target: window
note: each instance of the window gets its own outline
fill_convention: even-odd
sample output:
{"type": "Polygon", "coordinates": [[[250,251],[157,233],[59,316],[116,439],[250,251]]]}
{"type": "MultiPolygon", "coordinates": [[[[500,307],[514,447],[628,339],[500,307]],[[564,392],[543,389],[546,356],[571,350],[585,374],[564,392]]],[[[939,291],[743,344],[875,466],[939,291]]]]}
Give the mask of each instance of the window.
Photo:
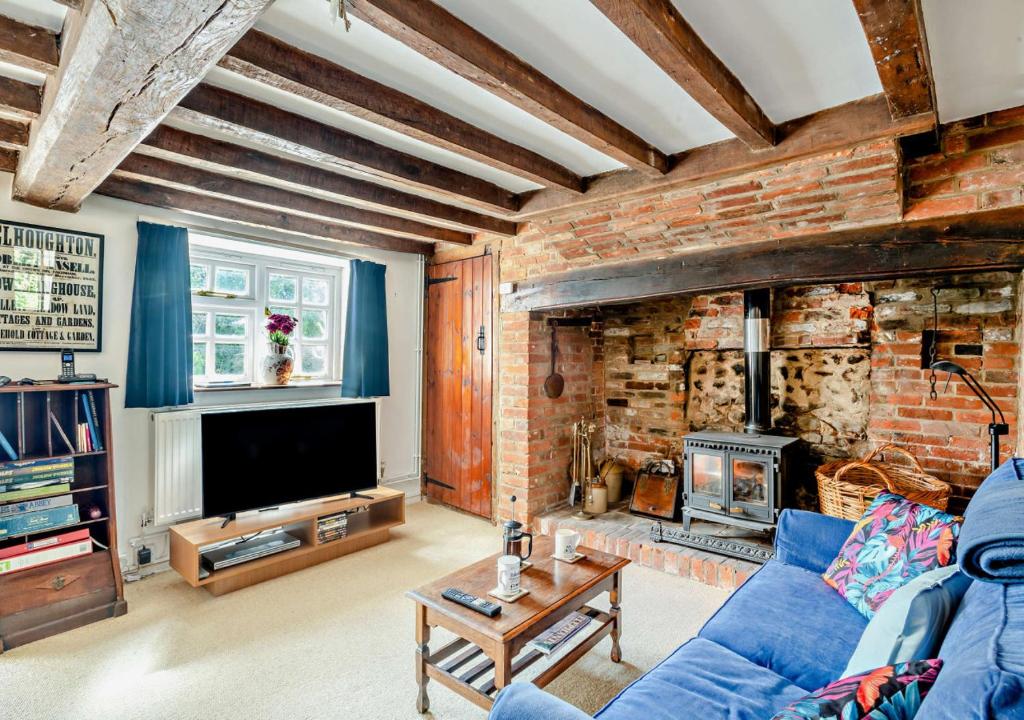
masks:
{"type": "Polygon", "coordinates": [[[268,346],[265,322],[265,312],[291,315],[298,321],[290,343],[296,356],[293,379],[330,381],[341,379],[341,344],[346,260],[289,250],[284,250],[192,233],[190,237],[190,275],[193,298],[193,316],[192,320],[194,381],[198,385],[227,381],[261,383],[259,368],[268,346]]]}

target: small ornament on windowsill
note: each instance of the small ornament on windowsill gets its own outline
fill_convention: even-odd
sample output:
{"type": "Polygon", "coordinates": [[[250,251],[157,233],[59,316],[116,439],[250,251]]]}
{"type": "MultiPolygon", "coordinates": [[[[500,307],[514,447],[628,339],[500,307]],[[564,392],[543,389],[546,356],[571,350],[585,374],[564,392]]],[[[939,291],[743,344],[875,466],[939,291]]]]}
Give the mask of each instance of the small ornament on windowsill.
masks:
{"type": "Polygon", "coordinates": [[[280,386],[287,385],[291,378],[294,367],[294,349],[290,346],[291,336],[297,326],[297,319],[288,315],[275,313],[270,313],[269,309],[264,309],[267,320],[266,328],[269,334],[267,352],[262,361],[262,377],[264,385],[275,385],[280,386]]]}

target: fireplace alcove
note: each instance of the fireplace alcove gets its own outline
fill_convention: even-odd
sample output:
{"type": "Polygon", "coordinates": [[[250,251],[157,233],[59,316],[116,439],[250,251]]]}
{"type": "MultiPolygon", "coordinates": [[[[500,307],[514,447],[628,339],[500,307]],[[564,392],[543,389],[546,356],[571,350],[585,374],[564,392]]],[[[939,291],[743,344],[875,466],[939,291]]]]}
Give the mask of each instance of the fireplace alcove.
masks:
{"type": "MultiPolygon", "coordinates": [[[[809,285],[777,289],[772,292],[770,410],[774,434],[798,438],[802,447],[781,493],[781,506],[817,510],[814,467],[830,459],[859,457],[883,442],[897,442],[913,451],[929,471],[954,485],[953,507],[961,507],[987,473],[985,418],[957,392],[933,401],[928,398],[928,372],[920,367],[922,335],[932,325],[930,288],[941,287],[939,309],[939,355],[965,364],[997,390],[1003,410],[1016,415],[1020,275],[1003,271],[923,278],[809,285]]],[[[636,470],[651,457],[671,457],[682,463],[685,435],[708,430],[742,434],[745,417],[742,292],[723,292],[691,296],[671,296],[632,303],[531,314],[529,436],[546,471],[540,482],[551,488],[536,515],[541,528],[576,524],[581,531],[608,538],[606,550],[623,538],[650,544],[652,553],[668,547],[649,538],[652,522],[620,510],[588,522],[570,521],[564,507],[570,424],[583,415],[598,424],[596,446],[636,470]],[[559,369],[566,377],[565,395],[554,401],[541,397],[540,385],[551,366],[546,321],[553,316],[593,316],[590,326],[559,329],[559,369]]],[[[709,537],[702,549],[722,554],[721,538],[731,543],[738,530],[695,520],[690,531],[709,537]]],[[[667,524],[655,529],[654,540],[684,531],[681,524],[667,524]]],[[[765,559],[771,544],[754,538],[751,559],[765,559]]]]}

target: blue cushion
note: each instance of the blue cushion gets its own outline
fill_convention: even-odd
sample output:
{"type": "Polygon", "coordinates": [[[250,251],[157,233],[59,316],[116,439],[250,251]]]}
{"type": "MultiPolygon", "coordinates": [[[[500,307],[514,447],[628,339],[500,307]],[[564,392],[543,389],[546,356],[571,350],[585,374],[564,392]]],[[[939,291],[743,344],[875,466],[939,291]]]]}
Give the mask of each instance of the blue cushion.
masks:
{"type": "Polygon", "coordinates": [[[958,565],[951,565],[926,572],[895,591],[881,607],[869,623],[843,674],[846,677],[884,666],[934,658],[963,595],[971,583],[971,579],[959,571],[958,565]]]}
{"type": "Polygon", "coordinates": [[[915,720],[1024,720],[1024,584],[1006,585],[974,581],[968,589],[938,654],[944,661],[944,667],[915,720]]]}
{"type": "Polygon", "coordinates": [[[716,642],[759,665],[766,667],[808,691],[822,687],[839,678],[858,643],[868,621],[821,579],[820,574],[771,560],[741,587],[703,628],[699,636],[716,642]]]}
{"type": "Polygon", "coordinates": [[[804,691],[771,671],[753,664],[711,641],[698,638],[686,643],[650,672],[629,686],[595,716],[601,720],[764,720],[783,707],[803,696],[804,691]]]}

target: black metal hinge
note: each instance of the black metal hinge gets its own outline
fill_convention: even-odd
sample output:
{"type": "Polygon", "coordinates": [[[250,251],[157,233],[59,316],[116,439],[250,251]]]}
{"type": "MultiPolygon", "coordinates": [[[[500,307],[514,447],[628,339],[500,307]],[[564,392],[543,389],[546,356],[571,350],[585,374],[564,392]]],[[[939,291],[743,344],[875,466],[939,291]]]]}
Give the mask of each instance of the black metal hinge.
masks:
{"type": "Polygon", "coordinates": [[[455,490],[457,489],[453,486],[428,476],[424,474],[424,480],[425,484],[433,484],[449,490],[455,490]]]}
{"type": "Polygon", "coordinates": [[[431,278],[430,277],[426,278],[426,286],[429,287],[433,285],[440,284],[453,281],[458,279],[458,277],[452,276],[447,277],[431,278]]]}

